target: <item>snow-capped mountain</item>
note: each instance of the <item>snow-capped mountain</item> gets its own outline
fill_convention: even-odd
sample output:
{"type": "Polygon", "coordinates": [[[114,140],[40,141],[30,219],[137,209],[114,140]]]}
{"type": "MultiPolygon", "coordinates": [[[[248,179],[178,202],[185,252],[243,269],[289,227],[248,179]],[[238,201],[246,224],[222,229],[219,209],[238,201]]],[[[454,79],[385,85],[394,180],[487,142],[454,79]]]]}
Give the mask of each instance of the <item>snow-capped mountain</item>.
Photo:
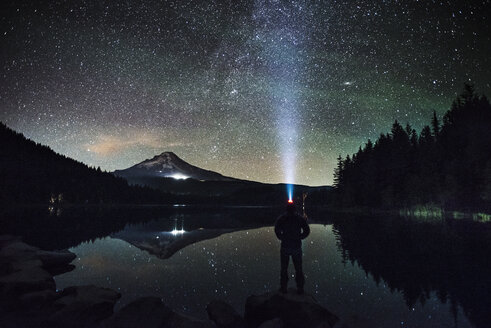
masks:
{"type": "Polygon", "coordinates": [[[188,163],[181,159],[175,154],[172,152],[164,152],[161,154],[153,157],[131,167],[126,169],[113,171],[115,175],[127,178],[130,177],[171,177],[177,179],[183,179],[192,178],[197,180],[216,181],[234,181],[234,178],[224,176],[216,172],[199,168],[188,163]]]}

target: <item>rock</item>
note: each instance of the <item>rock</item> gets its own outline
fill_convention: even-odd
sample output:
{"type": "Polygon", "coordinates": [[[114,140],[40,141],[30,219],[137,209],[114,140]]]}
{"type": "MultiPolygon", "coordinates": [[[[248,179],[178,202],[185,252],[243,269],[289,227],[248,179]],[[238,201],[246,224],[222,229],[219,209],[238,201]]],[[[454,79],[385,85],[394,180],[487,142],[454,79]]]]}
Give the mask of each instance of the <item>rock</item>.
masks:
{"type": "Polygon", "coordinates": [[[68,264],[76,258],[75,254],[67,250],[57,251],[44,251],[24,243],[15,237],[9,236],[0,236],[0,264],[2,264],[2,268],[0,270],[0,275],[5,275],[21,269],[12,268],[12,264],[17,263],[22,263],[27,261],[36,260],[40,261],[38,265],[53,275],[64,273],[73,270],[74,266],[68,264]]]}
{"type": "Polygon", "coordinates": [[[39,291],[49,289],[54,291],[56,286],[51,274],[50,274],[39,266],[39,262],[35,260],[30,260],[28,261],[12,263],[12,268],[18,268],[19,270],[14,271],[11,273],[6,275],[0,276],[0,292],[1,298],[15,298],[23,294],[35,291],[39,291]]]}
{"type": "Polygon", "coordinates": [[[18,259],[11,262],[10,263],[10,268],[12,273],[13,273],[21,271],[29,270],[33,268],[41,268],[42,266],[42,262],[38,259],[18,259]]]}
{"type": "Polygon", "coordinates": [[[284,327],[284,325],[283,321],[279,318],[275,318],[270,320],[269,320],[262,323],[258,328],[280,328],[284,327]]]}
{"type": "Polygon", "coordinates": [[[21,238],[17,236],[7,235],[0,235],[0,249],[11,243],[15,241],[20,241],[21,239],[21,238]]]}
{"type": "Polygon", "coordinates": [[[172,310],[165,305],[159,297],[143,297],[129,304],[124,307],[105,323],[104,327],[117,328],[125,328],[142,327],[153,328],[162,327],[169,319],[173,314],[172,310]]]}
{"type": "Polygon", "coordinates": [[[269,293],[257,296],[254,295],[247,298],[245,310],[245,319],[248,324],[253,327],[257,327],[268,320],[279,318],[285,324],[281,327],[315,327],[319,328],[324,327],[329,328],[334,326],[338,320],[336,316],[323,307],[319,305],[313,297],[307,294],[299,295],[293,290],[289,290],[289,294],[269,293]]]}
{"type": "Polygon", "coordinates": [[[54,272],[60,273],[71,270],[73,266],[68,264],[75,258],[75,254],[68,251],[43,251],[22,242],[19,238],[10,236],[0,236],[0,263],[1,267],[0,274],[0,312],[4,311],[7,318],[5,322],[18,322],[21,327],[21,321],[31,326],[30,322],[35,322],[35,326],[45,325],[50,327],[69,326],[77,327],[92,326],[99,321],[112,315],[114,305],[120,294],[108,289],[98,288],[93,286],[77,287],[70,287],[60,293],[56,293],[56,286],[53,277],[54,272]]]}
{"type": "Polygon", "coordinates": [[[18,240],[13,240],[5,244],[0,250],[0,257],[19,260],[20,259],[24,260],[33,259],[38,259],[36,254],[39,249],[24,243],[18,240]]]}
{"type": "Polygon", "coordinates": [[[107,303],[105,302],[114,303],[121,297],[121,294],[111,289],[107,288],[97,287],[93,285],[88,285],[86,286],[74,286],[65,288],[61,293],[60,297],[56,303],[62,305],[69,305],[75,302],[90,304],[107,303]]]}
{"type": "Polygon", "coordinates": [[[150,328],[156,327],[177,328],[201,328],[214,327],[210,322],[202,321],[179,314],[173,311],[163,303],[161,299],[157,297],[143,297],[125,306],[112,317],[101,324],[106,328],[137,328],[141,327],[150,328]]]}
{"type": "Polygon", "coordinates": [[[113,312],[114,305],[121,296],[120,294],[110,289],[97,287],[92,285],[87,286],[81,286],[69,287],[63,290],[59,298],[54,302],[54,306],[60,309],[47,319],[43,324],[50,327],[92,327],[98,324],[103,320],[111,316],[113,312]]]}
{"type": "Polygon", "coordinates": [[[67,250],[53,251],[43,251],[41,250],[37,252],[37,253],[40,259],[43,263],[43,265],[48,266],[55,266],[67,264],[71,262],[76,258],[75,254],[67,250]]]}
{"type": "Polygon", "coordinates": [[[12,272],[13,272],[12,266],[11,259],[3,258],[5,257],[0,257],[0,276],[6,275],[11,273],[12,272]]]}
{"type": "Polygon", "coordinates": [[[75,254],[67,250],[53,251],[44,251],[40,250],[36,252],[38,257],[42,262],[43,268],[44,268],[53,275],[56,275],[71,271],[75,268],[74,266],[69,264],[71,262],[76,258],[75,254]]]}
{"type": "Polygon", "coordinates": [[[45,289],[47,290],[37,291],[33,292],[24,294],[19,297],[19,301],[24,308],[33,309],[40,309],[50,305],[59,297],[58,293],[50,289],[45,289]]]}
{"type": "Polygon", "coordinates": [[[59,266],[55,267],[45,268],[50,274],[54,276],[62,274],[68,272],[72,271],[75,269],[75,265],[69,264],[65,264],[67,265],[59,266]]]}
{"type": "Polygon", "coordinates": [[[52,276],[54,271],[61,272],[68,271],[73,268],[66,265],[75,258],[75,254],[68,251],[56,252],[52,252],[42,251],[37,248],[24,243],[17,237],[5,235],[0,237],[0,303],[5,305],[9,308],[18,305],[17,301],[20,299],[23,294],[48,290],[55,291],[56,286],[52,276]]]}
{"type": "Polygon", "coordinates": [[[206,309],[210,320],[214,321],[218,328],[246,327],[246,324],[244,320],[235,310],[231,305],[222,301],[218,300],[214,300],[207,305],[206,309]]]}
{"type": "Polygon", "coordinates": [[[209,321],[205,321],[194,318],[173,312],[173,314],[169,319],[169,320],[165,326],[165,327],[172,328],[211,328],[216,326],[209,321]]]}

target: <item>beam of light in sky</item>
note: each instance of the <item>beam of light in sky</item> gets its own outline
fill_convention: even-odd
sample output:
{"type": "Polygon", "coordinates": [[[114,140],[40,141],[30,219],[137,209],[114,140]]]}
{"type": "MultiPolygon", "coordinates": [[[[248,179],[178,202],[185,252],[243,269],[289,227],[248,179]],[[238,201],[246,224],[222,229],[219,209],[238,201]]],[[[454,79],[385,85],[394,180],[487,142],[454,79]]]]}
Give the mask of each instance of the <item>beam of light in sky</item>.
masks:
{"type": "Polygon", "coordinates": [[[288,201],[289,203],[293,203],[293,184],[287,184],[286,187],[287,185],[287,189],[288,201]]]}
{"type": "Polygon", "coordinates": [[[300,77],[303,63],[302,48],[306,32],[303,20],[306,15],[303,11],[305,7],[301,1],[288,4],[276,1],[271,2],[257,1],[256,4],[254,17],[259,27],[256,33],[256,40],[260,42],[269,77],[270,95],[274,111],[277,135],[284,177],[287,187],[288,200],[293,200],[293,186],[295,182],[298,147],[300,119],[301,119],[298,106],[300,89],[300,77]]]}

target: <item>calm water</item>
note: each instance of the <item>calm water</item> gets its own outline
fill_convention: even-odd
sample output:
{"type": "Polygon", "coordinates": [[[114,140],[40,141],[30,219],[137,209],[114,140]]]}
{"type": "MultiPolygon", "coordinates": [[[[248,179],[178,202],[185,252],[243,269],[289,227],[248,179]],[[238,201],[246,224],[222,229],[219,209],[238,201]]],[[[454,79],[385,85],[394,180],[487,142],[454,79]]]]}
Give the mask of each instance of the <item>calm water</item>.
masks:
{"type": "MultiPolygon", "coordinates": [[[[468,222],[438,222],[426,223],[399,218],[349,217],[333,217],[318,213],[310,216],[311,234],[303,243],[306,292],[315,296],[318,301],[353,327],[488,327],[490,322],[491,270],[487,260],[490,253],[490,225],[468,222]]],[[[77,255],[74,270],[56,277],[57,288],[61,289],[73,285],[92,284],[117,290],[122,294],[118,308],[141,296],[159,296],[174,310],[201,318],[206,318],[205,304],[216,297],[229,303],[242,314],[247,296],[275,290],[279,287],[279,244],[271,226],[278,211],[273,209],[173,210],[162,213],[152,213],[145,222],[119,223],[112,229],[113,224],[131,216],[125,211],[107,217],[107,213],[91,216],[93,224],[80,224],[73,229],[65,229],[48,239],[49,232],[43,232],[43,239],[35,234],[29,235],[33,242],[50,249],[48,240],[58,237],[63,246],[73,240],[77,240],[70,249],[77,255]]],[[[51,217],[49,224],[57,225],[71,218],[51,217]]],[[[294,280],[290,279],[290,286],[294,288],[294,280]]]]}

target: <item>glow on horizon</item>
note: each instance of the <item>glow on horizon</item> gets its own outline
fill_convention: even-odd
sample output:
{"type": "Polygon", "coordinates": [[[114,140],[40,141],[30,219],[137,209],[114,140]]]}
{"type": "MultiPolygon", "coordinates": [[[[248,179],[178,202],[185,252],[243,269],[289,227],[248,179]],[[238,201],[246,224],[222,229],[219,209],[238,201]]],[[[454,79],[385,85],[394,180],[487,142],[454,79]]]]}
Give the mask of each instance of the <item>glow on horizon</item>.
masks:
{"type": "Polygon", "coordinates": [[[179,173],[175,173],[175,174],[167,176],[168,177],[178,180],[184,180],[189,178],[190,177],[179,173]]]}

